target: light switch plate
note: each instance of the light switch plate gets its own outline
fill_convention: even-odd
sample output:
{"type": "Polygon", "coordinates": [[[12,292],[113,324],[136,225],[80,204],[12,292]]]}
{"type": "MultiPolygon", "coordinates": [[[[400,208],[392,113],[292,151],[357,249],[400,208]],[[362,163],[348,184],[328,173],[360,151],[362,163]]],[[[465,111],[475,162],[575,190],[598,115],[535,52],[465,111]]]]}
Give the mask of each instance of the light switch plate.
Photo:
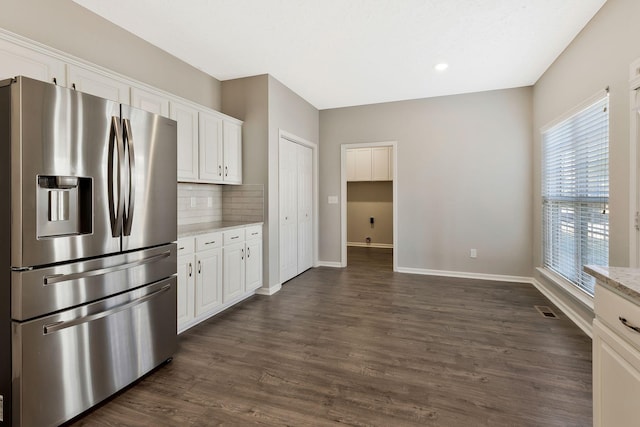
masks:
{"type": "Polygon", "coordinates": [[[328,196],[328,203],[331,204],[337,204],[338,202],[338,197],[336,196],[328,196]]]}

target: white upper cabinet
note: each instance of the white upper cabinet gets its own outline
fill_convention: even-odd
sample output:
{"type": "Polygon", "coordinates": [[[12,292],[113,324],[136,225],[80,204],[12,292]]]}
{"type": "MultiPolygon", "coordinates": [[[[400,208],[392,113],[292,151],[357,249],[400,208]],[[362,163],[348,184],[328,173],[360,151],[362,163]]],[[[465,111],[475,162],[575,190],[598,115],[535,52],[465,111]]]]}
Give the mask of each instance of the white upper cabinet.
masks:
{"type": "Polygon", "coordinates": [[[346,155],[347,181],[388,181],[393,179],[392,162],[392,147],[387,146],[383,147],[367,147],[363,148],[347,149],[346,155]]]}
{"type": "Polygon", "coordinates": [[[202,180],[217,181],[223,181],[223,122],[222,118],[216,115],[200,112],[199,117],[199,177],[202,180]]]}
{"type": "Polygon", "coordinates": [[[134,87],[131,87],[131,105],[137,108],[166,117],[169,117],[170,110],[169,105],[169,101],[165,96],[160,93],[150,91],[134,87]]]}
{"type": "Polygon", "coordinates": [[[199,111],[199,168],[198,181],[215,183],[242,184],[242,153],[241,124],[220,114],[210,113],[199,111]]]}
{"type": "Polygon", "coordinates": [[[177,176],[179,181],[190,181],[198,179],[198,161],[199,157],[198,150],[198,110],[185,104],[173,101],[170,102],[170,118],[177,122],[177,176]]]}
{"type": "Polygon", "coordinates": [[[67,70],[67,86],[75,89],[79,91],[104,98],[129,105],[130,103],[130,96],[129,98],[130,87],[127,83],[106,75],[86,68],[73,65],[68,65],[67,70]]]}
{"type": "Polygon", "coordinates": [[[47,55],[12,43],[4,40],[0,40],[0,80],[14,77],[20,75],[43,81],[54,83],[64,86],[66,83],[65,74],[65,63],[57,59],[47,55]]]}
{"type": "Polygon", "coordinates": [[[242,184],[242,139],[241,135],[242,129],[241,125],[237,123],[226,120],[223,123],[223,138],[224,142],[223,147],[224,173],[223,180],[225,183],[242,184]]]}
{"type": "Polygon", "coordinates": [[[371,170],[372,172],[371,181],[385,181],[392,180],[391,169],[391,147],[373,147],[371,150],[371,163],[372,165],[371,170]]]}
{"type": "Polygon", "coordinates": [[[41,46],[0,32],[0,81],[20,75],[74,89],[78,91],[107,99],[176,120],[178,140],[177,173],[178,181],[223,184],[242,184],[242,122],[218,112],[148,86],[104,69],[61,54],[41,46]]]}

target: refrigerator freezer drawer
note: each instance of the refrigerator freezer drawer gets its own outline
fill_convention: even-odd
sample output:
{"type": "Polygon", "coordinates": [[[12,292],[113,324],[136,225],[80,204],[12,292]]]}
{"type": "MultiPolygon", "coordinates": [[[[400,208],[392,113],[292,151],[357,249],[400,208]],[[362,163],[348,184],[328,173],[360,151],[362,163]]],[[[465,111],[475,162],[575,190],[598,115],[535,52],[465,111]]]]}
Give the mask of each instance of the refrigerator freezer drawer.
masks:
{"type": "Polygon", "coordinates": [[[98,302],[42,318],[22,323],[14,322],[12,327],[13,353],[13,408],[14,424],[25,427],[58,425],[74,417],[128,385],[172,356],[177,349],[176,326],[176,278],[168,279],[98,302]]]}
{"type": "Polygon", "coordinates": [[[90,302],[112,295],[139,287],[176,274],[176,245],[172,243],[161,247],[84,261],[76,262],[28,271],[12,271],[12,319],[22,321],[90,302]]]}

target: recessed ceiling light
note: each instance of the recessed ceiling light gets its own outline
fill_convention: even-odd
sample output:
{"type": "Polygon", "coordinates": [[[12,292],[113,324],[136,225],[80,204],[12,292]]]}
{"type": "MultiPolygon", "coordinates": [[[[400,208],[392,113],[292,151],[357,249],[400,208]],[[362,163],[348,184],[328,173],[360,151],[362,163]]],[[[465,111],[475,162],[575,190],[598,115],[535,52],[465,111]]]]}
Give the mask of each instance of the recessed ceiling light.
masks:
{"type": "Polygon", "coordinates": [[[435,67],[434,67],[436,71],[443,71],[447,69],[449,65],[446,63],[440,63],[436,64],[435,67]]]}

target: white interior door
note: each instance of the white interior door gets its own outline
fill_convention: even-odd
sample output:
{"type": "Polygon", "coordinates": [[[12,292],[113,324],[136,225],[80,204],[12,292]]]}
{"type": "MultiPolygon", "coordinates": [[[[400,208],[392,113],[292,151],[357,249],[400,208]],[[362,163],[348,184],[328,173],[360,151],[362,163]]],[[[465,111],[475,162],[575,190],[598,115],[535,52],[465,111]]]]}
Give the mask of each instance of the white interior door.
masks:
{"type": "Polygon", "coordinates": [[[313,263],[313,219],[312,215],[313,209],[313,180],[312,175],[313,165],[312,161],[313,157],[312,149],[301,145],[295,144],[297,147],[297,204],[298,214],[297,251],[298,263],[297,274],[301,273],[312,267],[313,263]]]}
{"type": "Polygon", "coordinates": [[[280,281],[284,282],[312,267],[313,263],[314,233],[313,202],[313,149],[281,137],[280,142],[279,170],[280,230],[280,281]]]}
{"type": "Polygon", "coordinates": [[[297,263],[297,192],[297,144],[291,142],[283,138],[280,138],[279,171],[279,193],[280,239],[279,238],[280,248],[279,252],[280,258],[280,279],[283,283],[297,275],[298,268],[297,263]]]}

